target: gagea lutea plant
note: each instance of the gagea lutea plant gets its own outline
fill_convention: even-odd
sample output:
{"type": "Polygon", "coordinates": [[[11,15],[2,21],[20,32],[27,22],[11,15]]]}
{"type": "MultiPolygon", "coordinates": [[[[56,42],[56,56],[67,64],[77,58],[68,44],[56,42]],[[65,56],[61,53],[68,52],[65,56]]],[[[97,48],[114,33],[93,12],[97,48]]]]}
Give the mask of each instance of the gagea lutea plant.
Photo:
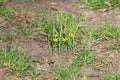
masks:
{"type": "Polygon", "coordinates": [[[60,49],[58,50],[61,51],[64,49],[74,49],[75,47],[75,38],[78,28],[80,20],[80,19],[73,14],[66,12],[56,12],[56,13],[55,15],[50,17],[50,18],[46,20],[44,25],[45,27],[45,31],[47,32],[48,36],[48,41],[51,46],[52,46],[52,50],[55,51],[56,49],[60,49]]]}

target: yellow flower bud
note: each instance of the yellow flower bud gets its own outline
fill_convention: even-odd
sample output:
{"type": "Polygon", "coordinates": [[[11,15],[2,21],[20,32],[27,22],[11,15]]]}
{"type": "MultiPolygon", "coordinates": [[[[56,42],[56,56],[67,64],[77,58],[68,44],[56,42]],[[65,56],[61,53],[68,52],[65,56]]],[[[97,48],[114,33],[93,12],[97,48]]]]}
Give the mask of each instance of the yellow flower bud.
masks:
{"type": "Polygon", "coordinates": [[[58,42],[58,38],[54,38],[53,41],[53,42],[57,43],[58,42]]]}
{"type": "Polygon", "coordinates": [[[69,33],[69,36],[74,39],[74,37],[75,37],[73,33],[69,33]]]}
{"type": "Polygon", "coordinates": [[[58,37],[58,34],[54,34],[53,37],[56,37],[54,38],[58,37]]]}
{"type": "Polygon", "coordinates": [[[67,42],[68,39],[67,38],[63,38],[62,40],[63,42],[67,42]]]}

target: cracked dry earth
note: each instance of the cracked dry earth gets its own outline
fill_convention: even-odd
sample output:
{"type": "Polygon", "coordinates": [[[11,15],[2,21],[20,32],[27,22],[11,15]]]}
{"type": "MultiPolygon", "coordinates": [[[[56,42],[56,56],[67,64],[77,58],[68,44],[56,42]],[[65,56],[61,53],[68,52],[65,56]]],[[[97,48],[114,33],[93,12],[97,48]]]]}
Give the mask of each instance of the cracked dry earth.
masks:
{"type": "MultiPolygon", "coordinates": [[[[96,28],[97,27],[104,22],[110,22],[120,26],[120,10],[118,9],[112,10],[108,10],[104,12],[100,11],[101,10],[90,9],[82,6],[78,7],[73,6],[73,3],[78,1],[76,0],[71,1],[69,0],[36,0],[33,2],[29,0],[24,0],[27,2],[23,2],[20,0],[12,0],[12,1],[7,3],[6,6],[6,7],[10,8],[19,9],[23,9],[32,10],[36,11],[40,13],[45,12],[48,10],[51,10],[51,12],[55,10],[58,10],[69,11],[83,18],[85,22],[83,25],[83,27],[87,28],[88,27],[96,28]]],[[[112,40],[102,39],[98,40],[97,43],[92,43],[86,40],[88,46],[87,46],[89,50],[94,51],[97,53],[96,56],[97,59],[92,66],[90,65],[86,65],[81,67],[82,73],[90,77],[88,78],[91,80],[101,80],[101,75],[105,75],[108,73],[112,74],[117,72],[120,68],[120,52],[117,51],[113,49],[110,49],[110,47],[120,43],[117,40],[113,39],[112,40]],[[94,74],[94,76],[91,76],[89,75],[94,74]]],[[[53,67],[51,63],[51,60],[65,64],[70,63],[75,59],[76,59],[77,56],[70,51],[67,51],[61,54],[56,54],[58,53],[53,54],[49,53],[48,48],[47,41],[46,37],[38,35],[38,34],[34,33],[36,34],[32,36],[38,37],[40,36],[40,41],[28,40],[20,39],[16,40],[12,43],[10,44],[14,45],[18,45],[20,50],[25,48],[31,57],[35,57],[41,59],[40,63],[37,64],[37,68],[39,71],[40,67],[43,71],[47,71],[46,72],[42,72],[43,74],[39,76],[38,77],[36,80],[53,80],[53,79],[56,75],[55,73],[51,74],[45,74],[48,72],[53,68],[55,68],[55,66],[53,67]],[[46,60],[47,58],[48,62],[46,62],[46,60]],[[66,61],[66,62],[64,61],[65,59],[66,61]]],[[[4,79],[2,78],[8,76],[12,77],[12,80],[17,80],[17,78],[5,72],[5,70],[0,70],[0,80],[4,79]]],[[[26,78],[22,80],[33,80],[29,77],[26,78]]],[[[2,35],[2,31],[0,29],[0,35],[2,35]]],[[[0,46],[2,46],[4,44],[0,42],[0,46]]],[[[83,50],[80,48],[83,46],[79,46],[79,50],[83,50]]],[[[83,80],[85,79],[80,78],[77,80],[83,80]]],[[[56,66],[58,65],[57,63],[56,66]]]]}

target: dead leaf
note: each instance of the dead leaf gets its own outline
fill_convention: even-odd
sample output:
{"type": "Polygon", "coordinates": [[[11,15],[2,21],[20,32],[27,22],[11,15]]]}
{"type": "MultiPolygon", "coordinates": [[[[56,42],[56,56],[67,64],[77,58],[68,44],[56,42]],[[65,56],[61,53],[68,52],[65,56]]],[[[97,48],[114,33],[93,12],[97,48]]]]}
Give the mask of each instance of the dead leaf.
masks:
{"type": "Polygon", "coordinates": [[[103,9],[99,9],[98,12],[103,13],[107,12],[109,10],[105,8],[103,9]]]}

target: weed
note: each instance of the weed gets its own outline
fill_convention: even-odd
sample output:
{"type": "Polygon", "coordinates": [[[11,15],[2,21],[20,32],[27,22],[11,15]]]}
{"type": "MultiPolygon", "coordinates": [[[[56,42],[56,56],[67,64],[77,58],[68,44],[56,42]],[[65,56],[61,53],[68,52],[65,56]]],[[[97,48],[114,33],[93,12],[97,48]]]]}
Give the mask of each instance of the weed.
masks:
{"type": "Polygon", "coordinates": [[[8,69],[8,71],[13,72],[11,73],[18,75],[16,76],[21,76],[25,75],[25,72],[28,67],[29,67],[30,63],[27,54],[26,56],[26,52],[21,52],[17,50],[17,47],[11,47],[8,49],[9,48],[4,48],[0,50],[0,60],[2,63],[4,67],[5,65],[8,69]]]}
{"type": "Polygon", "coordinates": [[[109,23],[106,23],[104,24],[96,29],[97,30],[93,31],[92,36],[93,37],[97,39],[100,38],[105,38],[106,37],[112,39],[116,38],[120,38],[120,28],[113,24],[109,23]]]}
{"type": "Polygon", "coordinates": [[[53,51],[55,51],[58,46],[59,50],[59,51],[64,50],[62,49],[68,48],[72,49],[75,48],[75,36],[78,29],[80,19],[78,18],[74,15],[70,13],[64,12],[58,12],[54,15],[56,16],[54,18],[53,16],[49,18],[46,20],[44,25],[43,25],[46,33],[47,32],[48,34],[48,38],[49,42],[52,46],[53,51]]]}

